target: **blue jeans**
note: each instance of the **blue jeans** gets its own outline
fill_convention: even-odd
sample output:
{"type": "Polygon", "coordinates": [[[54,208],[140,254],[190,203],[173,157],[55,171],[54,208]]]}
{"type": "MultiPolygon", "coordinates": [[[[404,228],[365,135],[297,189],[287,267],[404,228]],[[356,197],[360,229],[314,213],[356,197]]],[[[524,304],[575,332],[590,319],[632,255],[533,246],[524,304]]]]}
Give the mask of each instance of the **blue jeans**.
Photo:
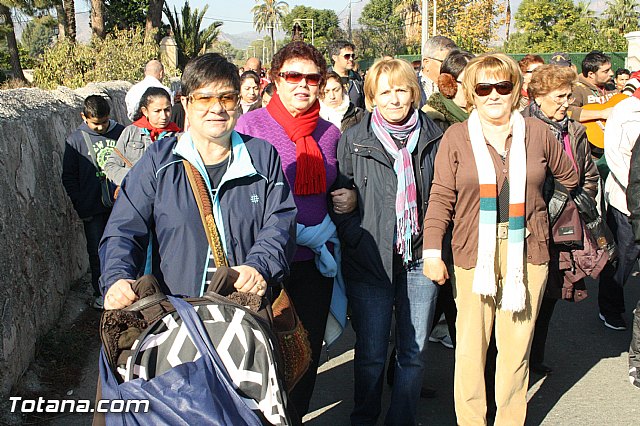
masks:
{"type": "Polygon", "coordinates": [[[604,315],[621,314],[625,312],[624,293],[624,286],[631,273],[636,262],[640,254],[640,245],[635,243],[634,234],[631,225],[627,216],[612,206],[610,205],[607,214],[607,223],[611,230],[615,234],[618,251],[618,263],[617,268],[613,267],[609,261],[600,276],[598,299],[600,312],[604,315]]]}
{"type": "Polygon", "coordinates": [[[390,406],[386,416],[385,424],[415,424],[416,407],[418,402],[426,363],[426,350],[439,288],[422,274],[423,265],[421,260],[412,264],[408,271],[402,268],[394,269],[392,286],[382,282],[367,282],[347,281],[346,285],[351,311],[352,324],[356,334],[354,365],[354,398],[355,406],[351,416],[351,424],[356,425],[374,425],[381,412],[381,400],[384,371],[387,354],[392,316],[395,306],[396,326],[396,345],[397,351],[395,377],[390,406]]]}

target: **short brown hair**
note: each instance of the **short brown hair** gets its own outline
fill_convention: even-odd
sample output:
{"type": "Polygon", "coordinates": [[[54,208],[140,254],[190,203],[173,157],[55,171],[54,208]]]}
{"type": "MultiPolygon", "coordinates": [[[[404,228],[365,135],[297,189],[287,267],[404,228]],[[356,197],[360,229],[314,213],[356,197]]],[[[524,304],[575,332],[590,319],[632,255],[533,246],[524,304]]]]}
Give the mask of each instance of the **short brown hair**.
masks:
{"type": "Polygon", "coordinates": [[[535,69],[532,74],[532,78],[527,88],[530,98],[534,98],[538,96],[543,96],[559,88],[570,87],[574,84],[577,78],[577,74],[572,68],[564,66],[546,64],[535,69]]]}
{"type": "Polygon", "coordinates": [[[470,60],[466,66],[462,84],[466,100],[469,105],[475,105],[474,97],[476,84],[478,84],[480,76],[489,77],[494,77],[510,81],[514,86],[512,93],[512,111],[517,109],[522,85],[522,77],[519,71],[518,65],[513,59],[506,55],[501,53],[494,53],[490,54],[484,54],[470,60]]]}
{"type": "Polygon", "coordinates": [[[411,91],[414,108],[418,108],[420,103],[421,95],[420,89],[416,75],[414,70],[410,63],[402,59],[390,59],[386,60],[378,60],[368,71],[364,86],[364,90],[367,109],[370,111],[373,109],[373,102],[377,89],[379,77],[383,74],[388,75],[390,85],[400,85],[408,87],[411,91]]]}
{"type": "Polygon", "coordinates": [[[529,67],[529,65],[537,63],[538,64],[545,64],[544,60],[541,56],[537,55],[527,54],[519,61],[518,60],[518,64],[520,68],[522,74],[526,73],[529,67]]]}
{"type": "Polygon", "coordinates": [[[320,74],[324,77],[327,67],[326,61],[323,55],[313,46],[301,41],[295,41],[290,43],[289,43],[276,52],[272,59],[270,74],[271,81],[275,82],[285,62],[289,60],[298,59],[312,61],[318,68],[320,74]]]}

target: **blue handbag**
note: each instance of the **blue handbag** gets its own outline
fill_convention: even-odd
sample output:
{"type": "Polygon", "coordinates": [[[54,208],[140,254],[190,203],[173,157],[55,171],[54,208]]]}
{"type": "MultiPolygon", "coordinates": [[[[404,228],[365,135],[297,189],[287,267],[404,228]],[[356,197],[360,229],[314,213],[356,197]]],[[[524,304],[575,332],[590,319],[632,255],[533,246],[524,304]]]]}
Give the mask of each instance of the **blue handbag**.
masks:
{"type": "Polygon", "coordinates": [[[104,349],[101,350],[100,366],[100,375],[102,382],[102,399],[143,400],[149,401],[149,412],[106,413],[106,423],[116,425],[158,425],[162,424],[179,425],[248,425],[257,426],[263,424],[256,415],[239,396],[218,354],[215,349],[199,316],[190,304],[178,298],[167,296],[186,328],[190,337],[201,356],[195,361],[181,364],[158,376],[147,380],[139,378],[123,383],[119,383],[109,365],[104,349]]]}

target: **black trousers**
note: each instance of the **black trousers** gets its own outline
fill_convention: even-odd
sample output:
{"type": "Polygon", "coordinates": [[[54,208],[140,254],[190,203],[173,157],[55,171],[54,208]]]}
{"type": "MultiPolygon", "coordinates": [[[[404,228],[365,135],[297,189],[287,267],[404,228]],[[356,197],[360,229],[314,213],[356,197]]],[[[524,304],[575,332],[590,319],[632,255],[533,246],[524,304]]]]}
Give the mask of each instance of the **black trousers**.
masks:
{"type": "Polygon", "coordinates": [[[600,311],[603,315],[612,314],[621,314],[625,312],[624,299],[624,285],[632,271],[640,253],[640,245],[635,244],[634,233],[626,215],[610,205],[607,214],[607,223],[611,230],[615,236],[619,255],[617,269],[615,269],[609,262],[600,275],[599,284],[598,300],[600,311]]]}
{"type": "Polygon", "coordinates": [[[540,364],[544,362],[544,356],[546,343],[550,321],[558,299],[549,297],[543,297],[539,313],[536,321],[530,356],[530,364],[540,364]]]}
{"type": "Polygon", "coordinates": [[[86,247],[89,258],[89,262],[91,274],[91,282],[94,292],[94,296],[100,295],[99,283],[98,282],[100,275],[100,262],[98,254],[98,247],[106,226],[110,213],[102,213],[83,220],[83,223],[86,240],[86,247]]]}
{"type": "Polygon", "coordinates": [[[317,372],[331,299],[334,279],[321,275],[316,266],[314,260],[295,262],[291,264],[291,273],[284,285],[289,294],[298,315],[308,334],[312,352],[312,359],[310,367],[302,378],[290,393],[289,398],[297,413],[298,419],[293,420],[301,422],[302,417],[308,412],[310,401],[315,385],[317,372]]]}
{"type": "Polygon", "coordinates": [[[455,348],[456,340],[456,335],[455,326],[457,311],[453,294],[451,281],[447,280],[445,284],[441,285],[436,304],[433,322],[432,329],[436,326],[440,316],[444,313],[450,337],[455,348]]]}

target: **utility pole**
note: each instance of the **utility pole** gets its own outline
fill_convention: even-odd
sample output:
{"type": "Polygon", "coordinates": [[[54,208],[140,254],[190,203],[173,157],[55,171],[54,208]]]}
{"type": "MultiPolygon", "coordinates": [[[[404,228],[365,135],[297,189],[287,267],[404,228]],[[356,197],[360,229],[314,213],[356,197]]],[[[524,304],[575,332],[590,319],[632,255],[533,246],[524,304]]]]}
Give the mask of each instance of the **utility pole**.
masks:
{"type": "Polygon", "coordinates": [[[349,42],[352,42],[352,4],[351,0],[349,2],[349,6],[348,25],[348,36],[349,42]]]}

